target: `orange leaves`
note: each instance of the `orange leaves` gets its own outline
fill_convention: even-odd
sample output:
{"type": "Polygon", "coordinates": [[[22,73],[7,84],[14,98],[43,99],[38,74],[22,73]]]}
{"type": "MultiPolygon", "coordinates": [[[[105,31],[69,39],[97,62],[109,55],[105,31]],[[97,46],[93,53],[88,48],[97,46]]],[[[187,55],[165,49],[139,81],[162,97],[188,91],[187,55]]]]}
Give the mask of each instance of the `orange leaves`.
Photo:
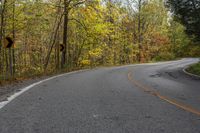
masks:
{"type": "Polygon", "coordinates": [[[163,45],[171,43],[170,42],[169,37],[168,36],[157,33],[158,34],[153,34],[151,37],[151,44],[154,45],[161,45],[159,46],[163,45]]]}

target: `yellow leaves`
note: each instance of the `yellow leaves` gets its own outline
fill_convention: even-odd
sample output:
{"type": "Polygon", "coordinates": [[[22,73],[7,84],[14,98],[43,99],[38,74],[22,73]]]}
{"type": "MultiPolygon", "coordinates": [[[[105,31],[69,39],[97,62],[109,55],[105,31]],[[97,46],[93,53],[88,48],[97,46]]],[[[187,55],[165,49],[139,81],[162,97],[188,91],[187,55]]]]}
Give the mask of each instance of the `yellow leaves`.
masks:
{"type": "Polygon", "coordinates": [[[90,60],[81,60],[80,63],[81,66],[89,66],[91,64],[90,60]]]}
{"type": "Polygon", "coordinates": [[[95,60],[100,58],[102,56],[103,52],[104,51],[100,48],[95,48],[91,50],[87,53],[87,56],[84,56],[89,59],[83,59],[80,61],[80,65],[83,66],[88,66],[92,64],[93,66],[95,64],[95,60]]]}
{"type": "Polygon", "coordinates": [[[107,25],[105,24],[97,24],[95,25],[93,30],[98,34],[100,34],[105,35],[110,33],[110,30],[109,30],[107,25]]]}
{"type": "Polygon", "coordinates": [[[95,58],[97,58],[101,56],[103,51],[101,48],[97,48],[89,51],[89,56],[95,58]]]}

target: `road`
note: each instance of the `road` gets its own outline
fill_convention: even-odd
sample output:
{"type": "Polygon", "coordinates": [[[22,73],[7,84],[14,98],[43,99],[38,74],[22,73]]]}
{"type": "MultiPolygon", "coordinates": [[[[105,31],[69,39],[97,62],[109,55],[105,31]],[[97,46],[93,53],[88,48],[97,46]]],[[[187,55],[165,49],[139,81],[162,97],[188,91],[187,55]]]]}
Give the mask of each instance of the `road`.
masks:
{"type": "Polygon", "coordinates": [[[99,68],[71,74],[67,74],[62,76],[42,83],[33,87],[16,98],[0,110],[0,133],[200,133],[200,115],[198,114],[200,111],[200,80],[189,76],[182,72],[183,67],[198,61],[198,59],[188,59],[190,58],[177,61],[165,62],[152,64],[132,65],[117,67],[113,67],[99,68]]]}

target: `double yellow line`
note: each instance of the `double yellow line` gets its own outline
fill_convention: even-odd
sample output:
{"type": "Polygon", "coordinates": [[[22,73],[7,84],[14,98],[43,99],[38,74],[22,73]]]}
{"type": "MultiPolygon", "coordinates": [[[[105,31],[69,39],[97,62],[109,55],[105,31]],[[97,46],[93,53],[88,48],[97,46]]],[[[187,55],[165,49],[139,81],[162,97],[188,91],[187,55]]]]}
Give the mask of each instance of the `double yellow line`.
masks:
{"type": "Polygon", "coordinates": [[[162,100],[163,100],[184,110],[190,112],[199,116],[200,116],[200,111],[188,105],[186,105],[182,103],[178,102],[167,97],[162,95],[153,88],[146,86],[143,84],[139,82],[134,79],[132,73],[130,72],[129,71],[128,76],[129,81],[139,88],[143,90],[145,92],[149,94],[157,97],[161,99],[162,100]]]}

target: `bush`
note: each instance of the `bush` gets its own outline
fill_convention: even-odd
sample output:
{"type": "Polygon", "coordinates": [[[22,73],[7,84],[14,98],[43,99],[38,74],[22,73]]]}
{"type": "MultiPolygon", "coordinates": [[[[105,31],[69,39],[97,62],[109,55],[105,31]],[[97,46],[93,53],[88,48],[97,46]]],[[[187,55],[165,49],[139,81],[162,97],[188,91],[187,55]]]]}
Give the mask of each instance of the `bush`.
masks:
{"type": "Polygon", "coordinates": [[[171,53],[167,52],[162,52],[164,53],[161,53],[157,56],[154,58],[152,59],[155,61],[166,61],[175,59],[175,55],[171,53]]]}
{"type": "Polygon", "coordinates": [[[188,68],[187,71],[189,72],[200,76],[200,62],[198,63],[193,65],[188,68]]]}

